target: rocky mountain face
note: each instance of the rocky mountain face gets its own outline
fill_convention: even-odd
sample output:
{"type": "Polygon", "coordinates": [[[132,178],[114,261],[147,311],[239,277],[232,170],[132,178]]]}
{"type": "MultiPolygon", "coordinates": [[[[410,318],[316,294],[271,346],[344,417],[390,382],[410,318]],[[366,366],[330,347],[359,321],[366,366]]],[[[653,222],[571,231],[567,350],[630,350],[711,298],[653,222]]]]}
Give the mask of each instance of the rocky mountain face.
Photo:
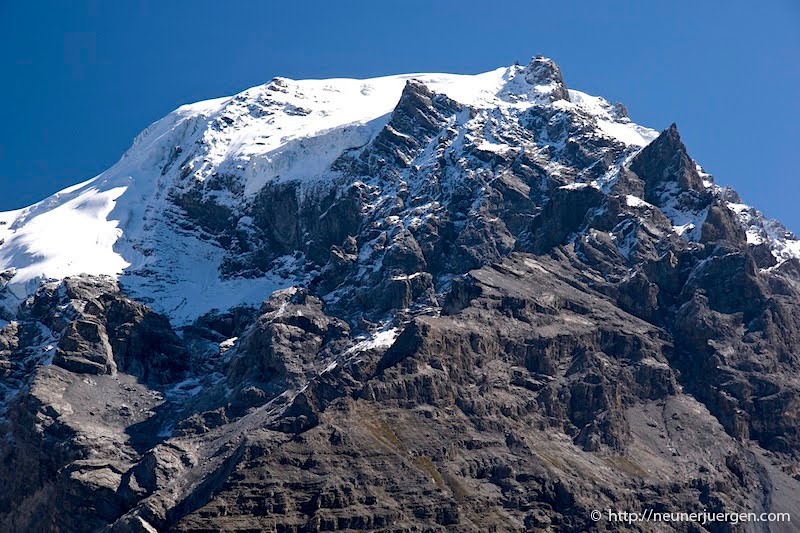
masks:
{"type": "MultiPolygon", "coordinates": [[[[621,525],[590,520],[591,509],[800,513],[800,240],[721,187],[691,159],[674,124],[660,134],[631,122],[624,107],[567,88],[557,64],[538,56],[529,63],[474,76],[424,74],[364,80],[274,81],[231,98],[186,106],[148,128],[115,168],[22,211],[0,214],[0,487],[0,528],[4,531],[613,531],[621,525]]],[[[636,531],[791,531],[789,523],[638,524],[636,531]]]]}

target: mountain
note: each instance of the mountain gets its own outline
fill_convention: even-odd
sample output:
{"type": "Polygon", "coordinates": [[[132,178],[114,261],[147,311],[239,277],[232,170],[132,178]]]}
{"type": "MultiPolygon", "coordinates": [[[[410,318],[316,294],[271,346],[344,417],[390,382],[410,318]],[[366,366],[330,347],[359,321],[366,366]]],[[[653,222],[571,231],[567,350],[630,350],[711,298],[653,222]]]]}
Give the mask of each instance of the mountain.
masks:
{"type": "MultiPolygon", "coordinates": [[[[279,78],[234,96],[181,107],[142,132],[119,162],[104,173],[25,209],[0,214],[0,477],[0,528],[5,531],[308,531],[341,530],[426,531],[613,530],[614,523],[591,520],[591,509],[790,513],[800,510],[798,464],[800,456],[800,239],[723,188],[690,157],[674,124],[661,133],[631,122],[624,106],[568,88],[555,62],[538,55],[529,62],[476,75],[416,74],[369,79],[292,80],[279,78]]],[[[710,531],[779,531],[782,524],[717,523],[710,531]]],[[[697,525],[641,524],[644,530],[700,531],[697,525]]]]}

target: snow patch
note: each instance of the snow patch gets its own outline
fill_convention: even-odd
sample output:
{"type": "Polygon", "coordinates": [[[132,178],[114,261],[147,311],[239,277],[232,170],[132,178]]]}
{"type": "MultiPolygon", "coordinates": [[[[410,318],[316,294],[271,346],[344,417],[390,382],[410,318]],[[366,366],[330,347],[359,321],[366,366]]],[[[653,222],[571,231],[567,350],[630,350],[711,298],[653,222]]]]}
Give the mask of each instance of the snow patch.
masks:
{"type": "Polygon", "coordinates": [[[612,104],[603,98],[589,95],[580,91],[570,90],[569,93],[571,102],[573,106],[596,118],[598,128],[608,136],[630,146],[644,147],[657,138],[659,133],[655,130],[641,126],[633,122],[629,118],[619,115],[612,104]]]}
{"type": "Polygon", "coordinates": [[[632,195],[626,195],[625,199],[626,201],[626,205],[630,207],[639,208],[653,208],[654,206],[640,198],[632,195]]]}
{"type": "Polygon", "coordinates": [[[779,263],[794,258],[800,258],[800,240],[790,231],[777,221],[766,218],[761,212],[746,204],[727,201],[726,206],[735,213],[738,221],[745,228],[747,241],[751,245],[760,245],[765,244],[769,247],[770,251],[779,263]]]}
{"type": "Polygon", "coordinates": [[[391,346],[399,335],[398,328],[395,327],[374,333],[372,336],[360,342],[349,348],[346,352],[346,354],[351,354],[374,349],[387,348],[391,346]]]}
{"type": "Polygon", "coordinates": [[[220,353],[224,353],[234,347],[237,341],[238,341],[238,337],[233,337],[223,341],[219,343],[220,353]]]}
{"type": "Polygon", "coordinates": [[[587,183],[576,182],[565,185],[561,186],[560,185],[559,189],[568,190],[581,190],[593,186],[593,184],[587,183]]]}

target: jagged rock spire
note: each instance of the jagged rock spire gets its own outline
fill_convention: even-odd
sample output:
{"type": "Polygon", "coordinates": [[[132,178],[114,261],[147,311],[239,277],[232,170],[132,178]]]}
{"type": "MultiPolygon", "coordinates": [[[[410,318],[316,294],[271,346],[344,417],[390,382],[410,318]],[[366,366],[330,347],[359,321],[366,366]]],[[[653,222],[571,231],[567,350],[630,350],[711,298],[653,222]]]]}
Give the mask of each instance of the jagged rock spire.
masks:
{"type": "Polygon", "coordinates": [[[703,183],[694,163],[681,140],[676,124],[674,122],[651,143],[642,150],[633,160],[630,167],[645,183],[645,199],[649,202],[659,204],[659,196],[664,189],[669,187],[669,183],[675,183],[680,190],[689,190],[700,191],[704,189],[703,183]]]}
{"type": "MultiPolygon", "coordinates": [[[[407,81],[397,105],[392,113],[391,119],[375,139],[374,144],[392,161],[400,167],[406,167],[423,145],[440,132],[449,117],[461,109],[459,104],[444,95],[434,93],[422,81],[412,79],[407,81]]],[[[344,163],[339,161],[337,165],[344,163]]]]}

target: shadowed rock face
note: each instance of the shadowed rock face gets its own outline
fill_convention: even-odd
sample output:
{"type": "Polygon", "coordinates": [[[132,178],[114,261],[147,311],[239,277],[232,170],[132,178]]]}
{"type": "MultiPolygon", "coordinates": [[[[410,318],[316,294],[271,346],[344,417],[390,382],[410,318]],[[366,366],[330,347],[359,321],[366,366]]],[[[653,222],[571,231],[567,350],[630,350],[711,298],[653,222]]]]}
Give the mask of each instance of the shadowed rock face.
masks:
{"type": "MultiPolygon", "coordinates": [[[[180,228],[196,226],[228,251],[221,276],[257,277],[280,267],[280,258],[292,257],[305,266],[297,286],[266,295],[260,308],[217,309],[182,329],[125,293],[125,279],[82,276],[42,284],[0,330],[0,529],[4,531],[611,531],[614,526],[590,521],[591,509],[736,512],[798,512],[800,440],[800,262],[774,254],[774,243],[752,241],[753,225],[740,215],[736,193],[713,186],[689,156],[674,124],[641,151],[600,133],[597,119],[572,106],[558,66],[542,57],[517,71],[546,98],[516,113],[471,108],[409,80],[392,115],[366,145],[343,152],[332,166],[336,178],[327,183],[271,182],[236,210],[221,211],[200,193],[212,185],[235,195],[242,191],[236,175],[197,185],[172,199],[183,211],[180,228]]],[[[695,531],[685,524],[640,524],[643,531],[695,531]]],[[[710,531],[746,531],[744,525],[716,523],[710,531]]]]}
{"type": "Polygon", "coordinates": [[[668,129],[642,151],[631,163],[630,170],[637,174],[645,183],[644,199],[649,202],[658,205],[664,193],[676,188],[683,192],[703,192],[705,188],[692,160],[689,156],[682,142],[676,125],[672,124],[668,129]]]}
{"type": "Polygon", "coordinates": [[[87,278],[66,278],[60,286],[46,285],[39,290],[22,311],[22,316],[36,319],[53,333],[60,335],[52,363],[66,369],[82,373],[115,375],[118,371],[137,377],[145,382],[168,383],[178,380],[188,368],[189,355],[183,343],[172,329],[167,318],[152,311],[122,294],[116,282],[108,278],[87,278]]]}

